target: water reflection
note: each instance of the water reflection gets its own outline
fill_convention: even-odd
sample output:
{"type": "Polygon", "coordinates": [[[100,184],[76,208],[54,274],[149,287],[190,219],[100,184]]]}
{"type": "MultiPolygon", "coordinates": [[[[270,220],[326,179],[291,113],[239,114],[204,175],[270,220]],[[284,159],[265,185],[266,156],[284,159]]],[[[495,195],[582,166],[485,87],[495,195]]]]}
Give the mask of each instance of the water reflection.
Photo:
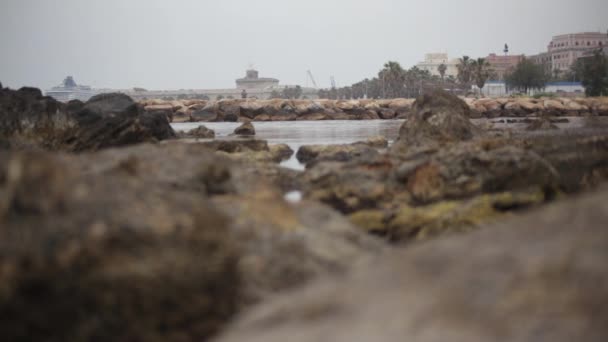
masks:
{"type": "MultiPolygon", "coordinates": [[[[398,135],[398,130],[404,120],[363,120],[361,121],[293,121],[271,122],[254,122],[257,138],[267,140],[269,144],[288,144],[296,153],[300,146],[316,144],[324,145],[335,144],[346,144],[367,139],[374,136],[383,136],[391,143],[398,135]]],[[[229,122],[207,122],[203,123],[172,123],[174,129],[180,131],[186,131],[202,125],[214,130],[217,138],[225,137],[232,133],[241,123],[229,122]]],[[[296,169],[303,169],[303,165],[298,162],[294,154],[290,159],[282,163],[283,166],[296,169]]]]}

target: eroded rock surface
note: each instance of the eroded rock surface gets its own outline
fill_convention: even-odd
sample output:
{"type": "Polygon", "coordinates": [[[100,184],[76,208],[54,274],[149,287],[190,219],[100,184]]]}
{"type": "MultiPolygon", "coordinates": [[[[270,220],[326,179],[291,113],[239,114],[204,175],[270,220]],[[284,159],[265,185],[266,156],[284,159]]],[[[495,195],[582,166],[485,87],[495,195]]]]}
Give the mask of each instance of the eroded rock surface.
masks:
{"type": "Polygon", "coordinates": [[[424,95],[417,99],[413,106],[413,113],[401,127],[399,133],[399,137],[395,143],[395,148],[398,149],[408,148],[421,145],[438,144],[471,140],[475,135],[480,133],[480,129],[470,122],[470,110],[466,103],[454,95],[441,90],[437,90],[424,95]]]}
{"type": "Polygon", "coordinates": [[[48,341],[127,340],[176,341],[204,339],[216,332],[237,310],[241,281],[237,267],[239,253],[228,229],[229,221],[200,193],[136,177],[139,172],[136,159],[122,160],[103,172],[84,173],[74,170],[71,157],[27,153],[2,156],[0,191],[0,284],[0,328],[5,339],[14,341],[43,339],[48,341]]]}
{"type": "Polygon", "coordinates": [[[608,271],[604,264],[608,258],[608,231],[604,225],[608,218],[607,190],[562,202],[493,227],[462,236],[438,240],[387,254],[354,271],[349,276],[336,280],[326,280],[302,290],[284,295],[259,307],[240,319],[218,342],[249,341],[254,342],[297,341],[447,341],[604,341],[607,337],[608,308],[604,304],[608,299],[608,271]]]}
{"type": "Polygon", "coordinates": [[[343,216],[320,204],[307,201],[292,206],[283,200],[283,192],[275,182],[274,168],[261,169],[254,164],[232,160],[202,145],[173,142],[161,145],[141,144],[136,146],[75,155],[48,153],[26,153],[0,152],[0,329],[7,340],[99,340],[201,341],[216,333],[235,313],[275,293],[301,286],[316,277],[345,272],[349,266],[382,250],[382,244],[354,227],[343,216]]]}
{"type": "Polygon", "coordinates": [[[378,149],[383,149],[388,147],[388,141],[382,137],[372,137],[366,141],[356,142],[351,144],[337,145],[305,145],[299,148],[296,157],[301,163],[310,164],[314,161],[347,161],[357,157],[365,156],[368,158],[378,154],[378,149]]]}

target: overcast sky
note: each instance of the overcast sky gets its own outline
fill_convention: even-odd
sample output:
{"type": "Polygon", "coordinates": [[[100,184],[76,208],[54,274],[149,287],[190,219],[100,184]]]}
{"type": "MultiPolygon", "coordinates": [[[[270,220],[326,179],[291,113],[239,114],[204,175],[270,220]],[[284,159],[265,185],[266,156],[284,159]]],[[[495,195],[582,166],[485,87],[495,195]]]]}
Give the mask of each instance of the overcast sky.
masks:
{"type": "Polygon", "coordinates": [[[311,70],[320,86],[328,86],[332,74],[340,87],[375,75],[386,60],[395,60],[408,68],[424,58],[427,52],[448,52],[452,58],[465,54],[477,57],[493,52],[500,53],[505,42],[510,45],[512,53],[533,54],[544,50],[553,35],[583,31],[606,31],[608,27],[608,0],[297,0],[19,0],[0,0],[0,83],[14,88],[26,85],[48,88],[61,82],[66,75],[73,75],[77,82],[99,88],[130,88],[136,86],[154,89],[233,88],[235,79],[242,76],[251,63],[263,76],[279,78],[282,84],[307,84],[306,70],[311,70]]]}

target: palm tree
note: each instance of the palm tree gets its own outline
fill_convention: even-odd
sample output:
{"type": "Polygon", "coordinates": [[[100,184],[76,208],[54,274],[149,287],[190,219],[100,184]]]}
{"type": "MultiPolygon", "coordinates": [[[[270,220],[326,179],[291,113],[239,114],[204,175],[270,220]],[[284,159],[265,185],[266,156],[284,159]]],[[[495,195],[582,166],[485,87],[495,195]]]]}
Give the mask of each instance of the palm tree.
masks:
{"type": "Polygon", "coordinates": [[[443,63],[438,66],[438,71],[440,75],[442,82],[444,81],[445,74],[447,70],[447,66],[443,63]]]}
{"type": "Polygon", "coordinates": [[[471,75],[476,84],[479,90],[481,96],[482,89],[485,85],[486,82],[490,77],[492,73],[489,62],[484,58],[478,58],[477,60],[473,60],[470,65],[471,65],[472,75],[471,75]]]}
{"type": "Polygon", "coordinates": [[[400,97],[404,95],[405,75],[405,71],[398,62],[390,61],[384,64],[384,68],[379,72],[379,78],[382,82],[383,90],[383,97],[388,98],[395,98],[400,97]]]}
{"type": "Polygon", "coordinates": [[[457,65],[458,73],[458,79],[461,84],[466,87],[470,84],[472,76],[472,69],[471,67],[472,61],[469,56],[463,56],[463,57],[459,59],[459,64],[457,65]]]}

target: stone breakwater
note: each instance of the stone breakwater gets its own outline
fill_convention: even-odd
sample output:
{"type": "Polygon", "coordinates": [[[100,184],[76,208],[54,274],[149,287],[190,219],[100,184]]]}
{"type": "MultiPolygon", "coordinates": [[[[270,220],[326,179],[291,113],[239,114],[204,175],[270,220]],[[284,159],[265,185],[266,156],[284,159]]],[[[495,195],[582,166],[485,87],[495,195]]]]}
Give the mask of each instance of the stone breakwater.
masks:
{"type": "MultiPolygon", "coordinates": [[[[415,99],[355,100],[287,100],[281,99],[265,100],[243,99],[228,99],[219,101],[189,100],[166,101],[162,100],[148,100],[138,103],[148,112],[163,113],[175,122],[257,121],[331,120],[405,119],[412,113],[412,107],[415,99]]],[[[472,118],[547,116],[608,116],[608,98],[483,98],[479,99],[465,98],[464,101],[470,109],[472,118]]]]}

